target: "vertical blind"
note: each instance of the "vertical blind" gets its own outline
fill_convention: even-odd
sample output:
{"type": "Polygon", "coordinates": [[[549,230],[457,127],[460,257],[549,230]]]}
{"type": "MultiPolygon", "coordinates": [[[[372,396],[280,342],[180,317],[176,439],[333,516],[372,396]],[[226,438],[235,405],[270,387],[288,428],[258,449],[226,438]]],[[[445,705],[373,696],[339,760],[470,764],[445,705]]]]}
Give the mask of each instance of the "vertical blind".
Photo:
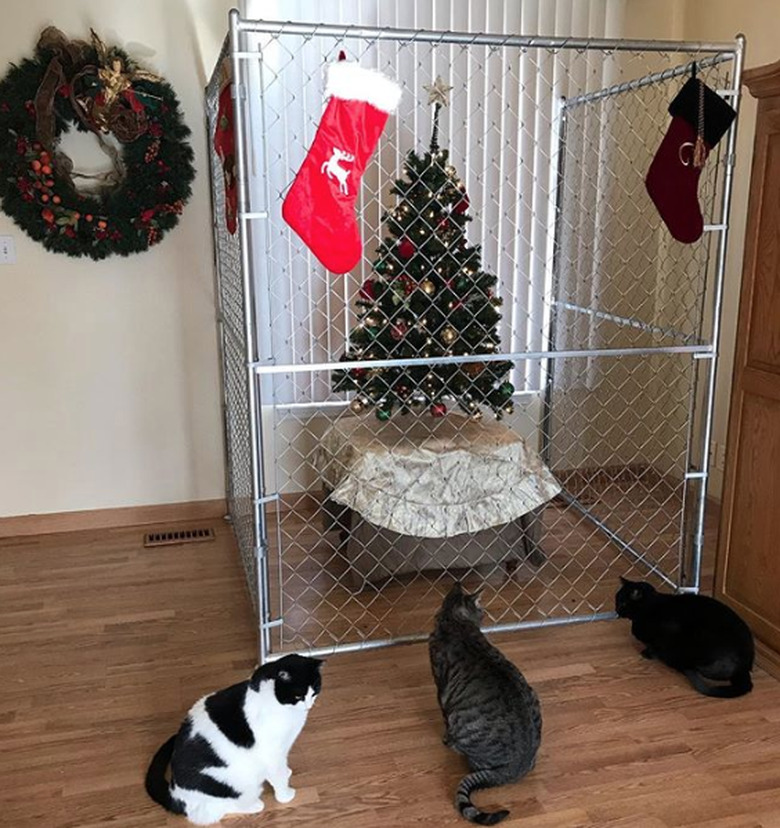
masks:
{"type": "MultiPolygon", "coordinates": [[[[504,300],[500,333],[504,351],[536,351],[545,349],[552,252],[556,97],[585,84],[584,74],[592,69],[585,60],[534,50],[508,56],[483,50],[442,47],[416,53],[414,60],[400,60],[394,45],[374,44],[376,64],[382,69],[390,61],[407,90],[391,129],[395,130],[356,205],[362,217],[364,237],[373,230],[380,239],[383,209],[390,207],[388,192],[408,149],[423,149],[430,132],[427,110],[412,100],[437,73],[450,74],[449,83],[457,86],[442,122],[442,145],[447,147],[469,193],[474,221],[468,230],[469,242],[482,245],[483,268],[499,275],[499,292],[504,300]]],[[[286,21],[566,37],[620,37],[623,27],[626,0],[452,0],[379,2],[366,0],[244,0],[241,11],[245,18],[286,21]]],[[[279,361],[315,364],[332,360],[344,349],[354,318],[355,288],[369,275],[371,250],[368,244],[362,270],[353,280],[324,278],[313,257],[292,255],[290,232],[270,230],[265,249],[253,251],[259,272],[272,270],[277,280],[267,307],[259,308],[261,351],[279,361]]],[[[329,51],[292,55],[279,43],[264,50],[263,71],[284,75],[284,85],[269,86],[270,110],[284,116],[269,130],[251,89],[258,68],[250,66],[250,117],[271,144],[265,166],[268,180],[250,182],[264,202],[280,203],[307,148],[295,144],[302,134],[310,136],[322,110],[321,86],[310,81],[333,56],[329,51]]],[[[328,377],[297,375],[275,386],[276,403],[317,403],[330,397],[328,377]]],[[[541,388],[541,366],[519,364],[512,377],[518,390],[533,391],[541,388]]]]}

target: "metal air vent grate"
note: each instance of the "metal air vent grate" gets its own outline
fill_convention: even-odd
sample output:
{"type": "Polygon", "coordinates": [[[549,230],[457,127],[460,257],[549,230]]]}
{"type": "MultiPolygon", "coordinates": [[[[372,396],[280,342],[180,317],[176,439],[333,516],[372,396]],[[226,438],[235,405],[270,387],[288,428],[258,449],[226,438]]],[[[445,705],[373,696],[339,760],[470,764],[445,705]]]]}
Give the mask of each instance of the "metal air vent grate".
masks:
{"type": "Polygon", "coordinates": [[[213,528],[198,528],[200,529],[177,530],[148,533],[144,534],[144,547],[152,547],[193,543],[211,541],[215,540],[215,533],[213,528]]]}

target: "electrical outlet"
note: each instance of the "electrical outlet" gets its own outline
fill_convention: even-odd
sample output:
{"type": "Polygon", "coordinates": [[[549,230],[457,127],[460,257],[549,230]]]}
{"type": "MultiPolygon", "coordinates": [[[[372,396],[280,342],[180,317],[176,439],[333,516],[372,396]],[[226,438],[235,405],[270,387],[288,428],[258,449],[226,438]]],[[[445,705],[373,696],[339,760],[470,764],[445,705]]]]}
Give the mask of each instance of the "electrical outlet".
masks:
{"type": "Polygon", "coordinates": [[[14,239],[12,236],[0,236],[0,264],[16,264],[16,257],[14,239]]]}

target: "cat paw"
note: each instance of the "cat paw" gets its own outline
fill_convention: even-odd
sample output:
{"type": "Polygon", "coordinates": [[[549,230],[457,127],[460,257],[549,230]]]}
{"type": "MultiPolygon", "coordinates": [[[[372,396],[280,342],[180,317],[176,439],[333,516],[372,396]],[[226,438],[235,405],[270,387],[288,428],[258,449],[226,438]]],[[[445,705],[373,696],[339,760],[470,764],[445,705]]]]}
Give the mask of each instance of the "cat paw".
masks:
{"type": "Polygon", "coordinates": [[[296,790],[291,787],[287,787],[289,788],[279,790],[275,790],[275,798],[277,802],[282,803],[287,803],[293,800],[296,794],[296,790]]]}
{"type": "Polygon", "coordinates": [[[257,814],[263,811],[265,806],[263,800],[258,800],[258,802],[246,806],[236,813],[247,814],[257,814]]]}

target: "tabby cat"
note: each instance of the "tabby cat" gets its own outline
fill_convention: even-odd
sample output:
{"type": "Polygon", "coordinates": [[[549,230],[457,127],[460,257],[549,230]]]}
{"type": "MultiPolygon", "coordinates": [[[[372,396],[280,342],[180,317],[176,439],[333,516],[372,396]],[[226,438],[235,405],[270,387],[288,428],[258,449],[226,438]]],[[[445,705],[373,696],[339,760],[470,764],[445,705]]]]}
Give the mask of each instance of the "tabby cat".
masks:
{"type": "Polygon", "coordinates": [[[622,585],[616,595],[616,611],[619,616],[632,620],[632,634],[646,646],[642,653],[645,658],[656,658],[684,674],[699,693],[710,696],[726,698],[744,695],[752,689],[751,671],[754,659],[754,643],[750,629],[737,613],[716,599],[697,594],[661,594],[650,583],[630,581],[621,577],[622,585]],[[714,684],[710,682],[728,682],[728,684],[714,684]]]}
{"type": "Polygon", "coordinates": [[[290,802],[296,791],[289,786],[288,752],[304,726],[308,713],[321,689],[320,660],[296,655],[290,655],[262,666],[247,680],[202,698],[191,708],[178,733],[163,744],[153,758],[146,775],[146,790],[153,800],[172,813],[183,814],[195,825],[209,825],[232,813],[258,814],[264,807],[261,797],[264,780],[272,784],[277,802],[290,802]],[[166,781],[165,772],[170,763],[171,782],[166,781]]]}
{"type": "Polygon", "coordinates": [[[482,825],[494,825],[508,816],[509,811],[483,812],[473,805],[470,798],[473,791],[517,781],[533,769],[541,741],[542,719],[538,698],[519,670],[490,643],[479,629],[483,611],[478,607],[476,594],[467,594],[457,582],[445,598],[436,620],[434,630],[429,639],[430,661],[445,725],[444,744],[465,756],[471,772],[458,785],[455,806],[468,821],[482,825]]]}

